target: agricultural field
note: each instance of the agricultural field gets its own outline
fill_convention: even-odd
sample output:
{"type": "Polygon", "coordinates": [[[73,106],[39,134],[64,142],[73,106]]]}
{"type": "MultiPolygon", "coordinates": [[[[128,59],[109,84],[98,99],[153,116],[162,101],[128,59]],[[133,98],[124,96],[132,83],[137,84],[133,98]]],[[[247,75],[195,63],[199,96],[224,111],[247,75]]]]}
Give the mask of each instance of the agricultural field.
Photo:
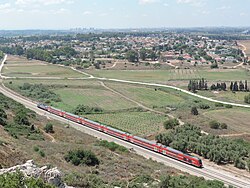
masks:
{"type": "Polygon", "coordinates": [[[107,86],[132,99],[143,104],[144,105],[151,108],[163,108],[175,106],[179,105],[179,104],[184,102],[184,99],[176,93],[172,92],[165,92],[168,90],[163,91],[158,89],[159,88],[141,86],[129,84],[121,84],[110,82],[104,82],[107,86]]]}
{"type": "Polygon", "coordinates": [[[222,101],[228,102],[232,102],[242,104],[247,104],[245,103],[244,102],[244,97],[250,93],[248,92],[239,92],[223,91],[215,91],[217,92],[211,91],[198,91],[198,94],[215,99],[222,101]]]}
{"type": "Polygon", "coordinates": [[[92,120],[104,123],[104,124],[112,126],[124,131],[128,132],[132,134],[144,137],[149,137],[158,133],[164,131],[163,122],[167,120],[168,118],[163,115],[160,115],[149,112],[120,112],[122,113],[102,114],[96,114],[86,115],[84,116],[92,120]]]}
{"type": "Polygon", "coordinates": [[[228,126],[228,131],[229,131],[233,133],[250,133],[249,122],[249,109],[246,109],[234,108],[232,109],[223,109],[215,110],[204,113],[204,115],[212,119],[215,119],[222,123],[226,123],[228,126]]]}
{"type": "MultiPolygon", "coordinates": [[[[133,110],[129,110],[140,106],[134,102],[139,103],[154,110],[170,114],[186,123],[190,123],[201,127],[204,131],[218,135],[223,134],[242,133],[241,129],[232,129],[230,123],[227,130],[214,130],[209,127],[209,121],[214,119],[220,122],[220,110],[223,112],[230,112],[234,110],[223,107],[216,107],[214,103],[203,100],[171,89],[163,88],[148,87],[139,85],[127,84],[123,84],[112,82],[103,82],[109,89],[103,87],[99,81],[91,80],[33,80],[19,79],[17,80],[5,80],[4,82],[6,86],[18,92],[21,92],[19,86],[28,81],[31,84],[37,84],[41,83],[46,86],[55,93],[62,99],[60,102],[52,102],[52,106],[71,112],[79,104],[87,105],[93,107],[100,107],[106,111],[102,114],[95,114],[87,115],[88,119],[96,120],[102,123],[139,135],[143,136],[154,135],[160,131],[164,131],[163,122],[168,119],[164,115],[160,115],[153,112],[140,112],[133,110]],[[197,106],[199,112],[198,116],[191,115],[191,107],[197,106]],[[200,105],[209,105],[209,109],[201,109],[200,105]],[[217,116],[210,116],[209,113],[219,115],[217,116]],[[118,92],[119,94],[112,92],[112,90],[118,92]]],[[[246,92],[234,94],[230,92],[220,93],[220,97],[216,93],[199,91],[198,94],[205,95],[214,98],[224,99],[229,101],[234,100],[241,101],[246,93],[246,92]],[[234,98],[235,94],[238,98],[234,98]]],[[[250,119],[247,115],[244,119],[250,119]]],[[[149,138],[154,140],[154,136],[149,138]]],[[[223,119],[221,123],[224,123],[223,119]]]]}
{"type": "Polygon", "coordinates": [[[86,86],[86,88],[81,89],[73,88],[53,89],[52,91],[61,96],[62,102],[57,103],[53,103],[52,105],[58,108],[70,111],[78,105],[81,104],[94,107],[99,107],[105,110],[111,111],[114,110],[119,110],[136,107],[134,104],[126,100],[121,97],[114,94],[108,90],[104,89],[106,88],[101,88],[101,86],[97,87],[90,86],[86,86]]]}
{"type": "Polygon", "coordinates": [[[246,51],[245,52],[248,57],[250,57],[250,40],[245,40],[241,41],[238,41],[238,43],[244,45],[246,47],[246,51]]]}
{"type": "Polygon", "coordinates": [[[33,60],[29,60],[22,58],[15,57],[11,56],[10,59],[11,60],[7,59],[7,63],[4,67],[2,71],[3,71],[3,75],[9,77],[16,77],[20,78],[25,77],[59,77],[61,78],[76,77],[78,78],[85,77],[85,75],[72,70],[68,67],[58,66],[50,64],[45,63],[40,61],[33,60]]]}
{"type": "Polygon", "coordinates": [[[112,78],[128,80],[137,81],[164,83],[168,82],[169,83],[175,84],[175,81],[184,81],[184,83],[186,83],[191,79],[197,79],[204,78],[209,81],[219,81],[242,80],[249,80],[250,82],[250,73],[245,70],[241,69],[227,69],[207,70],[201,69],[203,70],[193,69],[172,69],[170,70],[143,70],[145,71],[139,70],[100,70],[86,71],[89,73],[94,75],[95,76],[99,77],[112,78]]]}
{"type": "Polygon", "coordinates": [[[77,80],[57,80],[53,81],[45,80],[32,80],[31,82],[28,80],[12,80],[10,85],[10,80],[5,85],[19,92],[23,92],[19,89],[25,82],[29,82],[31,84],[43,84],[47,86],[52,91],[60,96],[62,100],[61,102],[54,102],[51,104],[55,107],[68,111],[72,111],[77,105],[81,104],[94,107],[99,107],[103,109],[108,111],[125,109],[132,108],[136,107],[136,105],[128,101],[106,89],[97,81],[81,80],[83,81],[77,80]]]}

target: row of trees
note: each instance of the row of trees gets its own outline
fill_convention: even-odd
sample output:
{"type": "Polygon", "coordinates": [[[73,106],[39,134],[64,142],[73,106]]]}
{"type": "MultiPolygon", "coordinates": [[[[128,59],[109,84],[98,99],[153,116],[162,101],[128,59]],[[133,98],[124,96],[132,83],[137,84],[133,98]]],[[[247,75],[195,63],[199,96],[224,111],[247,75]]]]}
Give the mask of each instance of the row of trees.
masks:
{"type": "MultiPolygon", "coordinates": [[[[201,80],[190,80],[188,84],[188,90],[194,92],[196,92],[198,90],[207,90],[208,88],[207,80],[206,82],[203,77],[201,80]]],[[[229,89],[234,92],[235,91],[249,91],[248,84],[247,80],[243,81],[239,81],[239,84],[237,81],[233,82],[230,83],[230,85],[229,89]]],[[[225,82],[213,84],[210,86],[210,90],[221,90],[226,91],[227,89],[227,84],[225,82]]]]}
{"type": "Polygon", "coordinates": [[[188,124],[180,127],[177,127],[173,130],[167,133],[160,134],[156,136],[157,143],[158,142],[184,152],[190,152],[195,153],[218,164],[234,163],[235,166],[239,168],[246,168],[250,169],[250,152],[249,154],[250,145],[244,142],[245,141],[234,140],[223,138],[217,136],[209,135],[205,135],[201,134],[201,129],[195,126],[188,124]]]}
{"type": "Polygon", "coordinates": [[[217,83],[216,85],[214,84],[211,85],[210,89],[213,90],[221,90],[226,91],[227,87],[226,83],[224,82],[222,83],[217,83]]]}
{"type": "Polygon", "coordinates": [[[11,47],[5,46],[0,47],[0,50],[5,53],[7,54],[18,55],[24,55],[25,51],[25,49],[19,45],[15,45],[11,47]]]}
{"type": "Polygon", "coordinates": [[[196,92],[198,90],[207,90],[208,88],[207,81],[203,78],[199,80],[190,80],[188,86],[188,90],[194,92],[196,92]]]}
{"type": "Polygon", "coordinates": [[[61,56],[63,56],[68,59],[72,58],[70,57],[74,57],[78,54],[77,53],[73,48],[67,46],[63,46],[65,47],[58,48],[54,50],[51,50],[49,51],[42,48],[32,48],[27,50],[26,53],[26,57],[29,59],[35,59],[39,60],[53,63],[57,63],[59,62],[58,58],[61,56]]]}
{"type": "Polygon", "coordinates": [[[239,85],[237,81],[233,82],[230,83],[230,90],[233,91],[249,91],[248,84],[247,80],[245,80],[244,84],[241,80],[239,83],[239,85]]]}

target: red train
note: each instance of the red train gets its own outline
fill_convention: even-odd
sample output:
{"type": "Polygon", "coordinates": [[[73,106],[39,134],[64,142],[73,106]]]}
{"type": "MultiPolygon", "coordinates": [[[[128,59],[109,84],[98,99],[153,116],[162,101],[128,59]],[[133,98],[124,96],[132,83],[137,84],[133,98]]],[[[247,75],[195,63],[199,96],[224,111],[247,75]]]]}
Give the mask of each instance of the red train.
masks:
{"type": "Polygon", "coordinates": [[[42,104],[38,104],[37,107],[44,110],[67,119],[80,124],[105,133],[110,135],[127,141],[145,148],[175,159],[194,166],[197,167],[202,168],[202,160],[197,157],[186,154],[182,152],[166,146],[141,138],[113,128],[90,120],[58,109],[42,104]]]}

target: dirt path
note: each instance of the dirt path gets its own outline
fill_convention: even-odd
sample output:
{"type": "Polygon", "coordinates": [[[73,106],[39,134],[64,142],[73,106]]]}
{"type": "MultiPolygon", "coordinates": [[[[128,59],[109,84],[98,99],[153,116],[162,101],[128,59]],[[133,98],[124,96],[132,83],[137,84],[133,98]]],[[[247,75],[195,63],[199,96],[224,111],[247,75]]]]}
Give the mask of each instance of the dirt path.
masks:
{"type": "Polygon", "coordinates": [[[104,69],[110,69],[114,68],[117,64],[117,62],[113,62],[115,63],[113,65],[109,67],[105,67],[104,69]]]}
{"type": "Polygon", "coordinates": [[[245,133],[244,131],[244,133],[230,134],[218,135],[221,137],[232,137],[239,136],[250,135],[250,133],[245,133]]]}
{"type": "Polygon", "coordinates": [[[50,138],[51,142],[55,143],[56,142],[55,138],[51,135],[47,133],[42,129],[39,129],[43,134],[50,138]]]}
{"type": "MultiPolygon", "coordinates": [[[[104,82],[100,81],[101,85],[105,88],[112,92],[133,103],[134,103],[140,107],[151,112],[158,113],[156,114],[166,115],[171,118],[175,118],[174,116],[160,111],[155,110],[144,105],[143,104],[136,101],[126,96],[111,88],[104,84],[104,82]]],[[[178,120],[181,126],[182,125],[185,123],[183,122],[179,119],[178,120]]]]}
{"type": "Polygon", "coordinates": [[[247,49],[246,46],[240,43],[238,43],[240,44],[238,45],[243,47],[242,52],[243,50],[244,57],[247,57],[246,52],[247,49]]]}

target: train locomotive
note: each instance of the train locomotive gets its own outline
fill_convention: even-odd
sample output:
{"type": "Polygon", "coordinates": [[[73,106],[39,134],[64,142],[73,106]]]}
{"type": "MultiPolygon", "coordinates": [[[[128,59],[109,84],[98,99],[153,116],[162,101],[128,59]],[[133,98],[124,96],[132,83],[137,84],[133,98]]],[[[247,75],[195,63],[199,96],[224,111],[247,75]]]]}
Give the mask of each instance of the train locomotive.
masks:
{"type": "Polygon", "coordinates": [[[166,146],[161,144],[156,143],[140,137],[136,136],[130,134],[111,127],[92,121],[86,118],[81,117],[61,110],[53,107],[42,104],[38,104],[37,107],[48,112],[53,114],[64,118],[74,122],[91,128],[105,133],[123,140],[127,141],[131,143],[142,147],[161,154],[178,160],[183,162],[194,166],[200,168],[202,168],[202,160],[197,157],[186,154],[182,152],[166,146]]]}

